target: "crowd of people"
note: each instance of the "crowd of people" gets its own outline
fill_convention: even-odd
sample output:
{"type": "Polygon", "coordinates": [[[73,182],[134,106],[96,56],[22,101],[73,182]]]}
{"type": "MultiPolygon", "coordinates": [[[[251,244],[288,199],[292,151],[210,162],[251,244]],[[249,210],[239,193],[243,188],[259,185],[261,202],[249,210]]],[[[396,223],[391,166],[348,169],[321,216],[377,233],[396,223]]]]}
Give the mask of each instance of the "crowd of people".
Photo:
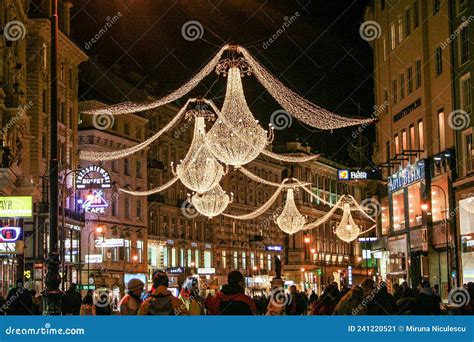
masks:
{"type": "MultiPolygon", "coordinates": [[[[127,292],[117,305],[117,313],[113,310],[111,301],[94,298],[94,292],[89,290],[83,299],[75,284],[71,284],[70,288],[63,294],[61,302],[62,315],[110,315],[114,314],[127,315],[437,315],[441,314],[441,299],[437,285],[432,288],[426,279],[414,289],[406,282],[394,285],[391,292],[385,282],[376,283],[373,279],[367,278],[359,285],[341,288],[337,283],[328,284],[319,298],[313,290],[309,295],[298,291],[296,286],[291,286],[288,293],[278,288],[272,290],[268,297],[264,295],[252,298],[245,293],[245,277],[238,271],[233,271],[228,274],[228,282],[214,295],[209,294],[204,298],[197,278],[191,276],[185,280],[177,298],[168,290],[169,280],[165,272],[157,270],[153,275],[151,290],[146,292],[144,282],[135,278],[130,280],[127,285],[127,292]]],[[[35,290],[27,290],[20,278],[16,286],[11,289],[6,298],[0,295],[0,314],[15,315],[40,315],[42,311],[41,295],[37,295],[35,290]]],[[[474,315],[474,282],[464,286],[468,301],[458,309],[460,314],[474,315]]]]}

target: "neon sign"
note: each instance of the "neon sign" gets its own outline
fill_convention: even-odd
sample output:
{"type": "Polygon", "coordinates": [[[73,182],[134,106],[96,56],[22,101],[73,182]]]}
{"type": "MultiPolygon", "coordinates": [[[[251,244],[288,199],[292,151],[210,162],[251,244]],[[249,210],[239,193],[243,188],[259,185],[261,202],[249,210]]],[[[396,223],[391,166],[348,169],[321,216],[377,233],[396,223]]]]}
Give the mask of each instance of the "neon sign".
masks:
{"type": "Polygon", "coordinates": [[[109,173],[103,168],[99,166],[95,165],[89,165],[80,171],[76,179],[76,185],[77,189],[102,189],[111,188],[111,178],[109,173]]]}
{"type": "Polygon", "coordinates": [[[82,203],[82,207],[86,213],[94,213],[105,214],[105,210],[108,206],[108,202],[105,200],[104,196],[104,192],[101,190],[93,190],[91,198],[86,197],[88,198],[82,203]]]}
{"type": "Polygon", "coordinates": [[[8,243],[15,242],[21,239],[21,231],[22,231],[20,227],[0,227],[0,242],[8,243]]]}

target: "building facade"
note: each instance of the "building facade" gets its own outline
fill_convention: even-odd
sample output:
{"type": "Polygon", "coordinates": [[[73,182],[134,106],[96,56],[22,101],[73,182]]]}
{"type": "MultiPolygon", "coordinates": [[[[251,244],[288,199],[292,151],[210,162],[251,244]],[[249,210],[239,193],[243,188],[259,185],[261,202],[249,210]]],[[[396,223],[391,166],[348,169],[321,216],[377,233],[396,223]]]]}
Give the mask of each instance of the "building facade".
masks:
{"type": "Polygon", "coordinates": [[[432,285],[439,284],[443,298],[447,298],[448,291],[456,282],[458,273],[456,259],[456,237],[453,219],[448,219],[450,210],[454,207],[453,185],[456,175],[454,148],[455,142],[452,113],[455,108],[452,93],[452,58],[450,50],[444,45],[451,32],[449,17],[449,1],[400,1],[396,3],[381,0],[373,2],[367,7],[365,19],[375,21],[380,28],[380,37],[370,42],[374,53],[375,96],[377,109],[376,142],[374,160],[383,170],[383,179],[387,185],[386,192],[381,194],[382,214],[378,235],[381,239],[377,247],[382,256],[386,276],[390,283],[407,281],[415,287],[424,279],[429,279],[432,285]]]}
{"type": "MultiPolygon", "coordinates": [[[[95,171],[79,174],[76,179],[80,183],[82,179],[108,179],[110,186],[95,188],[85,185],[83,189],[78,189],[77,201],[85,214],[86,221],[82,230],[81,245],[82,275],[80,283],[106,287],[112,290],[114,301],[118,302],[129,279],[139,278],[146,282],[147,274],[147,202],[146,197],[131,196],[118,190],[119,188],[128,189],[145,189],[147,182],[147,168],[146,153],[141,151],[132,155],[116,160],[93,163],[81,161],[80,166],[82,171],[90,169],[95,171]]],[[[92,115],[82,115],[79,127],[79,149],[98,152],[111,151],[131,147],[143,141],[145,136],[145,126],[148,120],[138,115],[124,115],[110,116],[110,120],[106,126],[100,126],[92,115]]],[[[102,107],[106,104],[96,101],[80,101],[81,110],[102,107]]],[[[84,181],[85,184],[93,181],[84,181]]]]}
{"type": "MultiPolygon", "coordinates": [[[[2,223],[20,225],[23,231],[23,242],[16,253],[2,253],[4,268],[1,275],[3,291],[13,284],[13,273],[17,276],[25,276],[35,290],[42,290],[46,272],[44,263],[48,250],[48,188],[47,173],[49,150],[50,76],[50,1],[36,2],[14,1],[2,1],[0,8],[0,23],[3,28],[14,24],[18,26],[19,35],[12,36],[5,30],[0,43],[0,77],[2,85],[0,91],[0,110],[2,118],[2,164],[0,189],[4,195],[17,195],[31,196],[33,207],[32,216],[24,219],[8,218],[7,221],[22,221],[2,223]],[[18,265],[17,272],[7,267],[15,260],[18,265]]],[[[81,215],[74,211],[74,198],[71,194],[71,184],[65,180],[67,174],[77,166],[76,150],[78,110],[78,66],[88,58],[74,43],[69,37],[69,11],[72,5],[69,1],[60,1],[61,12],[58,57],[58,108],[59,112],[58,131],[60,178],[62,184],[60,230],[65,238],[65,245],[69,244],[71,250],[68,254],[71,259],[63,264],[62,276],[69,281],[76,275],[73,265],[78,252],[71,239],[78,239],[80,228],[81,215]]]]}
{"type": "Polygon", "coordinates": [[[450,2],[451,24],[451,34],[447,44],[451,48],[453,59],[453,82],[454,108],[462,123],[455,132],[456,155],[457,165],[457,178],[454,184],[455,190],[455,210],[451,214],[456,220],[458,236],[457,243],[459,252],[458,259],[460,284],[464,284],[474,281],[474,208],[472,204],[474,200],[474,163],[472,126],[473,122],[472,111],[472,106],[474,99],[471,77],[474,73],[473,53],[474,49],[474,31],[472,27],[474,20],[474,5],[473,1],[453,0],[450,2]]]}

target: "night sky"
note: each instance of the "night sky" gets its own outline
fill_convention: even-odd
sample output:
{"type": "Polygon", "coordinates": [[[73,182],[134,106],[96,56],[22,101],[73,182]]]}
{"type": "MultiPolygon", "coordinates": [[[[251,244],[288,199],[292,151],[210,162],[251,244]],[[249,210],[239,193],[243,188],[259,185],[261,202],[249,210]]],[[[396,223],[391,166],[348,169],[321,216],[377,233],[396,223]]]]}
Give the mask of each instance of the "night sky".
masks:
{"type": "MultiPolygon", "coordinates": [[[[359,37],[359,27],[363,20],[363,11],[367,1],[277,0],[268,1],[246,0],[194,0],[182,1],[160,0],[73,0],[72,25],[72,37],[94,60],[108,68],[119,68],[137,73],[136,82],[142,84],[156,82],[159,96],[177,88],[192,76],[226,43],[233,43],[245,46],[271,72],[281,80],[284,84],[316,104],[340,114],[350,116],[370,116],[373,110],[373,66],[372,51],[368,43],[359,37]],[[184,39],[181,31],[182,25],[191,20],[199,22],[203,28],[202,38],[192,41],[184,39]],[[118,12],[122,15],[91,47],[85,48],[86,43],[118,12]],[[267,41],[292,16],[297,19],[272,43],[267,41]]],[[[355,164],[348,156],[348,142],[356,143],[350,135],[356,128],[341,129],[332,133],[317,131],[294,120],[290,129],[276,132],[275,143],[298,139],[312,146],[315,151],[321,152],[328,158],[355,164]]],[[[273,111],[281,109],[252,75],[243,79],[246,98],[255,116],[266,126],[273,111]]],[[[225,88],[225,78],[211,74],[189,96],[206,96],[221,104],[225,88]]],[[[363,131],[368,140],[373,141],[373,127],[363,131]]],[[[89,99],[91,92],[81,87],[81,99],[89,99]]]]}

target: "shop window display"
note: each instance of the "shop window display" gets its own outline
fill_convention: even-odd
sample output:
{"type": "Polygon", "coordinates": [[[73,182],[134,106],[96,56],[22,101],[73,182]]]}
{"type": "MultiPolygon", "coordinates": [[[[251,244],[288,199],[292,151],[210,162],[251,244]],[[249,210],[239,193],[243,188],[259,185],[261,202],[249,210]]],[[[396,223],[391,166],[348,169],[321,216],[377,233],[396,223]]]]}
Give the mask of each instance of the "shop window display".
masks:
{"type": "Polygon", "coordinates": [[[405,221],[404,198],[404,194],[403,190],[396,192],[392,195],[393,215],[393,227],[395,231],[402,230],[406,228],[405,221]]]}
{"type": "Polygon", "coordinates": [[[431,190],[432,204],[432,216],[433,222],[440,221],[446,218],[449,210],[448,203],[447,192],[448,194],[448,182],[446,178],[443,178],[436,181],[432,182],[431,190]]]}
{"type": "Polygon", "coordinates": [[[409,226],[412,227],[418,226],[422,224],[422,220],[421,197],[421,183],[417,183],[412,185],[408,189],[408,199],[409,209],[408,207],[409,215],[409,226]]]}

